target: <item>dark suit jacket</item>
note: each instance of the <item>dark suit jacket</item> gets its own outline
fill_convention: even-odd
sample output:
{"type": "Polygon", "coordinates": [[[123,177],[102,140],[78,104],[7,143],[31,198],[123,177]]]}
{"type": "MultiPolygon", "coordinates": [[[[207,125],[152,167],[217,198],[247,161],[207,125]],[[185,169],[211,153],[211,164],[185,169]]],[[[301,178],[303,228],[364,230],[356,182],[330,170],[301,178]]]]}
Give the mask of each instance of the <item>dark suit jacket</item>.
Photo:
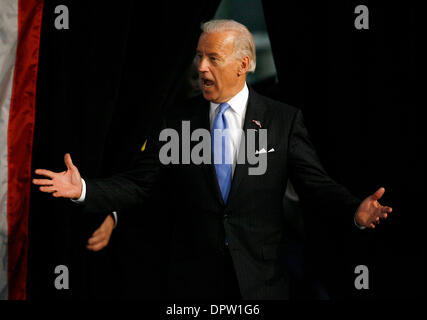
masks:
{"type": "MultiPolygon", "coordinates": [[[[167,192],[165,199],[174,218],[169,281],[172,298],[221,298],[223,293],[225,237],[228,241],[241,293],[244,299],[287,299],[289,295],[289,281],[285,264],[286,248],[286,226],[282,205],[288,179],[291,179],[302,201],[310,204],[314,214],[323,214],[328,218],[352,222],[354,213],[361,202],[329,177],[323,168],[310,141],[300,110],[260,95],[250,88],[244,127],[245,135],[247,129],[258,129],[253,120],[259,120],[263,129],[267,129],[267,150],[274,148],[275,152],[259,155],[267,158],[267,171],[262,175],[248,175],[249,163],[236,165],[229,197],[226,205],[222,199],[213,164],[189,164],[162,166],[167,177],[167,192]]],[[[125,173],[107,179],[87,181],[86,211],[108,211],[142,205],[159,173],[158,153],[153,140],[153,148],[140,153],[133,168],[125,173]]],[[[200,97],[196,97],[187,103],[174,119],[168,121],[168,125],[181,133],[181,120],[190,120],[191,130],[202,128],[209,130],[209,102],[200,97]]],[[[142,207],[142,214],[157,214],[144,212],[142,207]]]]}

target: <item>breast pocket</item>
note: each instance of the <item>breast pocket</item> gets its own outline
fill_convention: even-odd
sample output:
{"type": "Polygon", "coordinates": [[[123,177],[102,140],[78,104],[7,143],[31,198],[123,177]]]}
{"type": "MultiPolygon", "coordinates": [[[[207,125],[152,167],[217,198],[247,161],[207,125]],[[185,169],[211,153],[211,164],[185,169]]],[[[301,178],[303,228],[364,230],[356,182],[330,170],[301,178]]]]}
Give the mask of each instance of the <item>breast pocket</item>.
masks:
{"type": "MultiPolygon", "coordinates": [[[[250,159],[248,159],[250,171],[249,169],[249,175],[259,175],[259,176],[263,175],[280,174],[284,163],[281,158],[282,158],[280,153],[274,150],[274,151],[256,154],[250,159]]],[[[270,148],[270,150],[274,148],[270,148]]]]}

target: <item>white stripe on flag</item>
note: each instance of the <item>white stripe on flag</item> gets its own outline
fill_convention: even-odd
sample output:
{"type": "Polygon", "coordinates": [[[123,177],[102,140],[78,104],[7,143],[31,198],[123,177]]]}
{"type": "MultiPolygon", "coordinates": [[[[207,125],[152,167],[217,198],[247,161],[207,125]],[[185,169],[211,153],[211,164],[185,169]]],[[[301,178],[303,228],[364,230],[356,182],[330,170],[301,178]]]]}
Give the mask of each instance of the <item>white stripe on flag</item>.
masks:
{"type": "Polygon", "coordinates": [[[8,143],[7,145],[9,114],[11,101],[14,67],[16,54],[18,34],[18,0],[1,0],[0,3],[0,300],[8,299],[8,226],[7,215],[8,169],[8,143]]]}

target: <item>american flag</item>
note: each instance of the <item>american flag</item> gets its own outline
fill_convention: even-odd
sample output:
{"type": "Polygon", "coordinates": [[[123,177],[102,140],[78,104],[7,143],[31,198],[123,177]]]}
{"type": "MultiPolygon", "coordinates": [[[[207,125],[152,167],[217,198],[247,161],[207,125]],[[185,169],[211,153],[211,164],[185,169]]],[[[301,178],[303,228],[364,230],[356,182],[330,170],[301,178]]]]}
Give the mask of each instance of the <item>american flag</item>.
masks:
{"type": "Polygon", "coordinates": [[[251,120],[260,128],[261,128],[261,124],[260,121],[256,120],[251,120]]]}
{"type": "Polygon", "coordinates": [[[28,247],[28,220],[30,197],[31,169],[31,163],[35,117],[35,104],[40,34],[42,16],[43,0],[0,0],[0,161],[1,165],[0,174],[0,300],[26,300],[27,259],[28,247]]]}

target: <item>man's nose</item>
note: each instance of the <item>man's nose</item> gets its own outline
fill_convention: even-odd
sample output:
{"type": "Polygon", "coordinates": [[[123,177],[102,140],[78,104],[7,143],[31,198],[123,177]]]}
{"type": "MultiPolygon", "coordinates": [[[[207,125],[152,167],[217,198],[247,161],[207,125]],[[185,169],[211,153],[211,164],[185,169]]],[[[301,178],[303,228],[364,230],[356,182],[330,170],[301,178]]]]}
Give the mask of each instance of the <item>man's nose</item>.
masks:
{"type": "Polygon", "coordinates": [[[205,58],[201,58],[198,63],[198,71],[201,72],[207,72],[208,70],[208,64],[205,58]]]}

